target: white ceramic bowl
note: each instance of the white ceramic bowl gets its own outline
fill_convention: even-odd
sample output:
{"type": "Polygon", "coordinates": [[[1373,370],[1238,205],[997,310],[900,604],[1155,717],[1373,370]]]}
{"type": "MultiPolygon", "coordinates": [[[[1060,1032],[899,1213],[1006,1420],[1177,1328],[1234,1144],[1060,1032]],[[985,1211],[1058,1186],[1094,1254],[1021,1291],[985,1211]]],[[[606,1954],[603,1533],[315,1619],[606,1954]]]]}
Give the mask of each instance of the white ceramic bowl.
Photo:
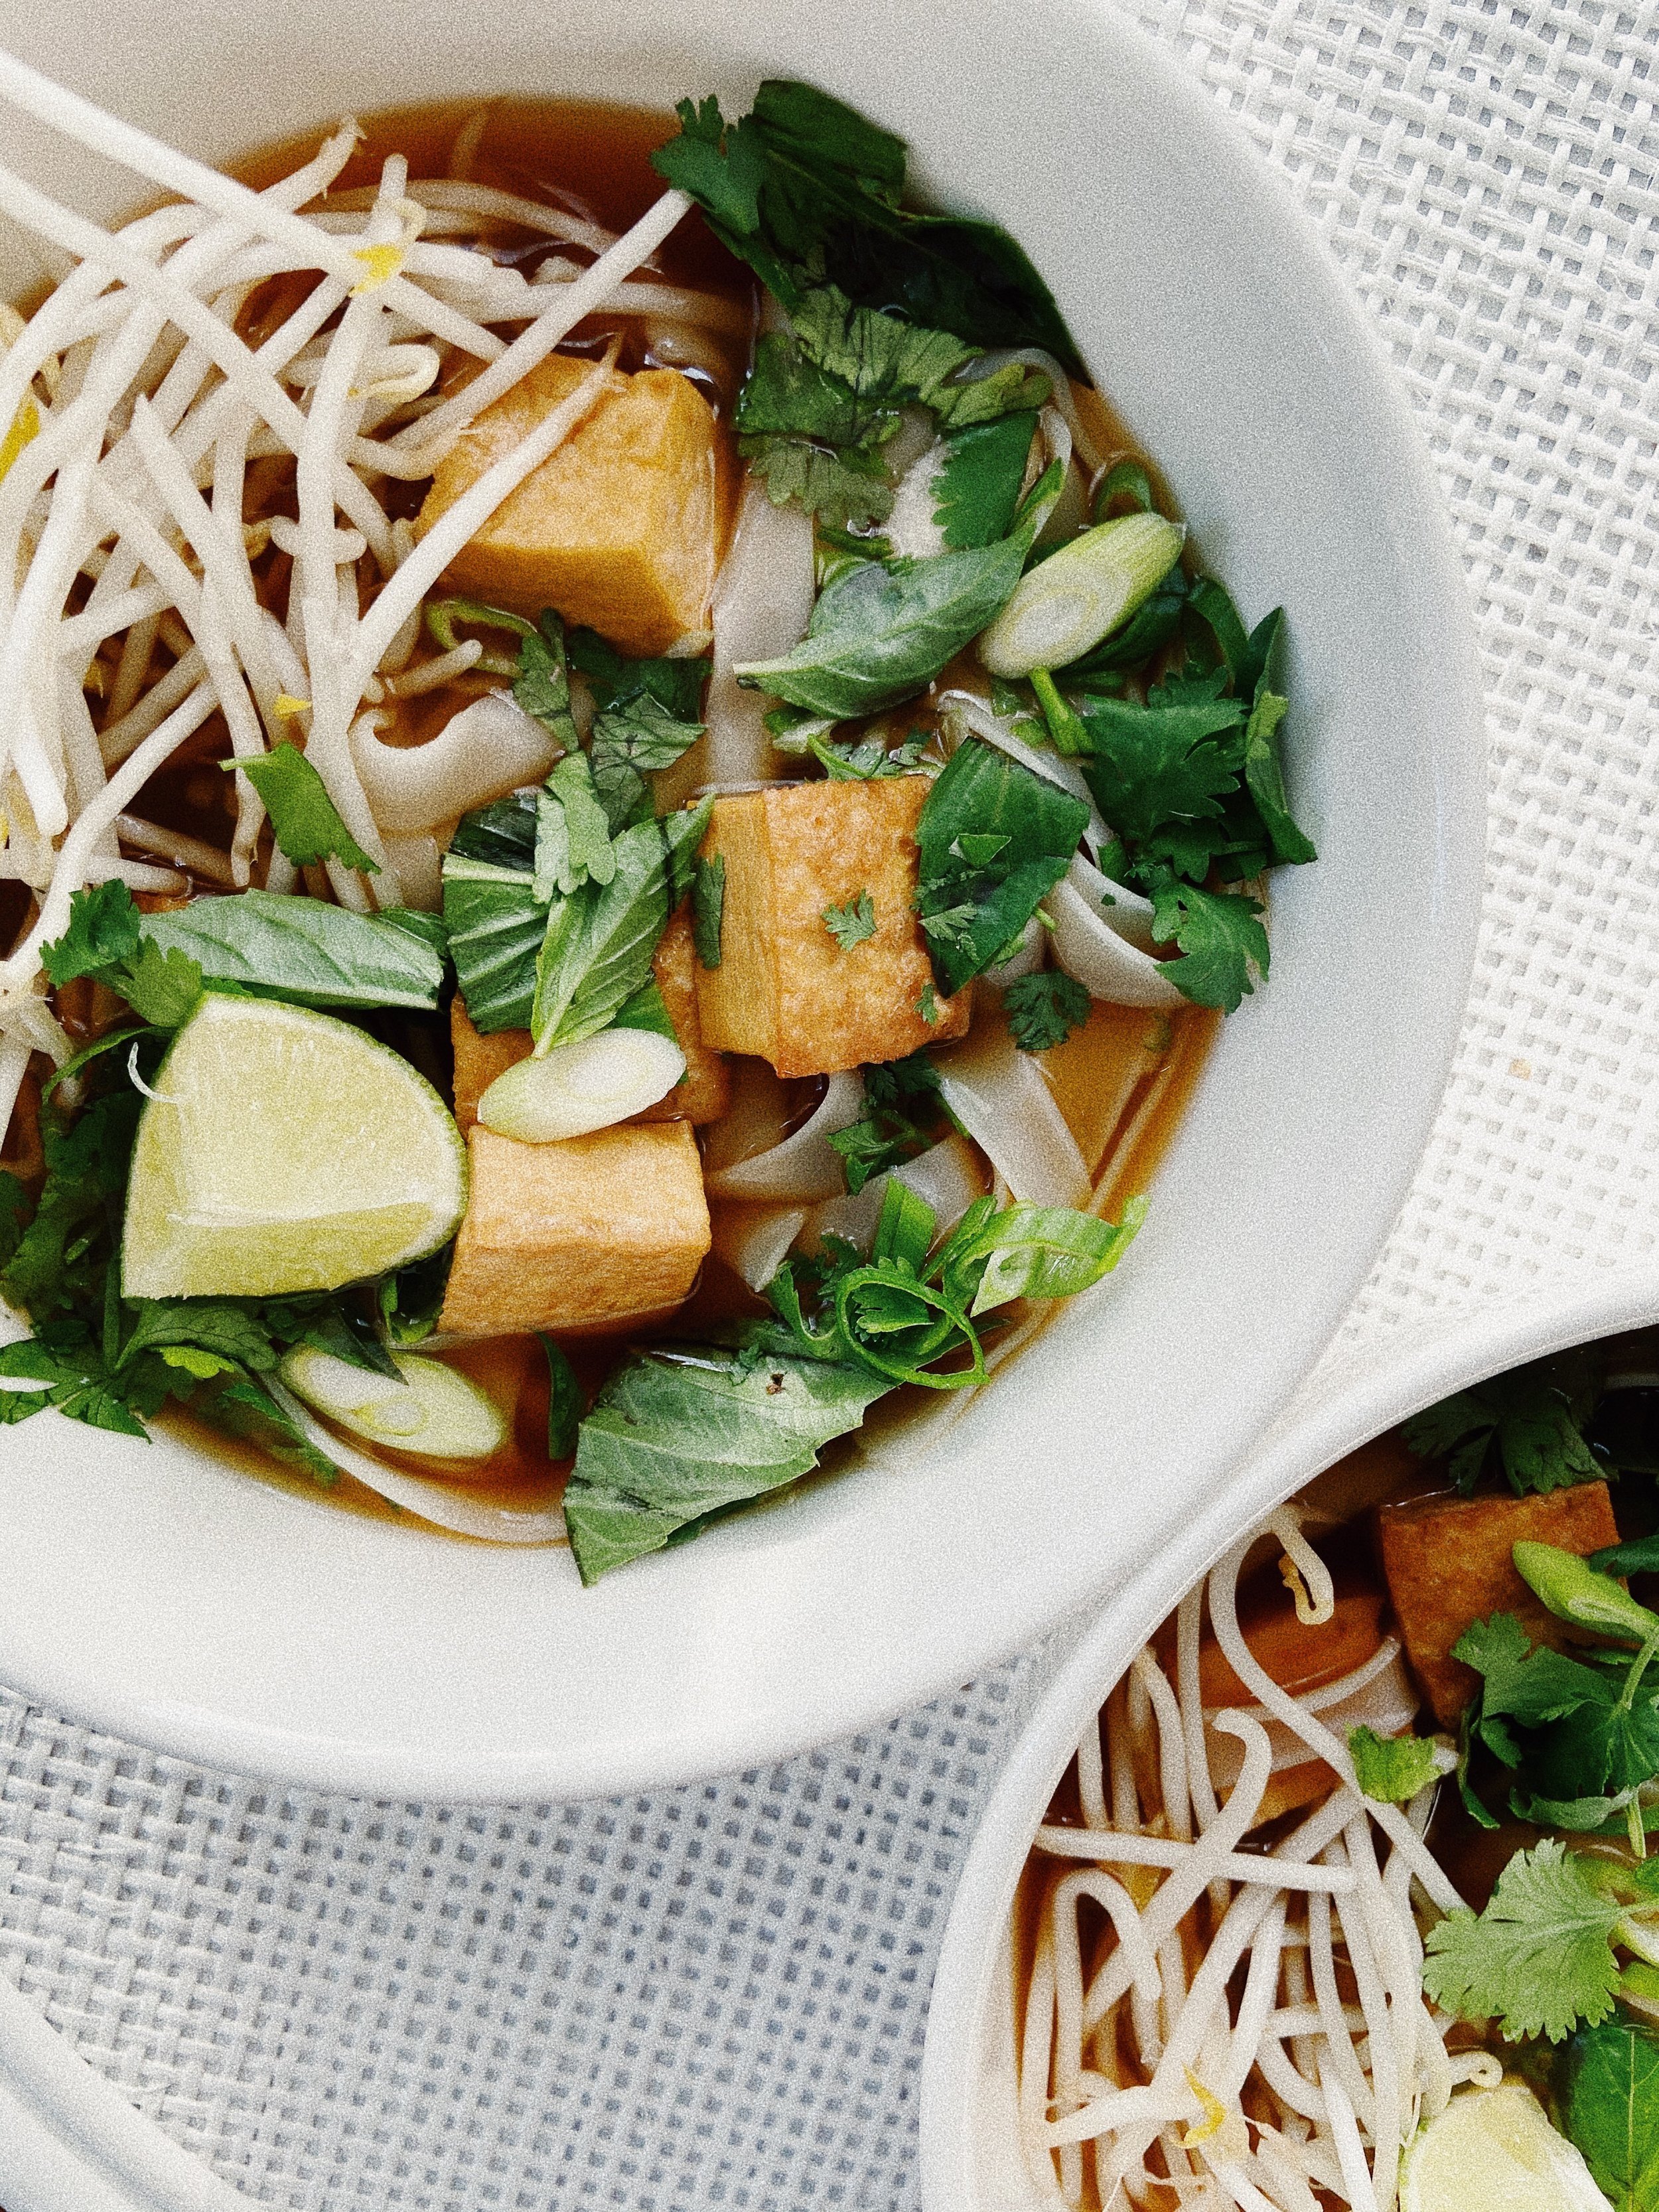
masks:
{"type": "MultiPolygon", "coordinates": [[[[359,9],[313,0],[79,0],[50,11],[0,0],[3,41],[75,88],[210,158],[362,109],[459,94],[577,92],[652,105],[714,88],[740,110],[762,74],[808,75],[909,136],[925,186],[1000,216],[1038,259],[1107,389],[1163,461],[1206,553],[1253,619],[1282,598],[1296,644],[1293,785],[1323,858],[1279,882],[1272,985],[1231,1021],[1157,1187],[1151,1222],[1119,1276],[1067,1314],[932,1452],[865,1469],[581,1592],[566,1554],[497,1552],[346,1516],[164,1441],[147,1446],[41,1419],[0,1436],[0,1680],[173,1751],[331,1787],[488,1798],[596,1792],[725,1769],[823,1740],[954,1683],[1149,1560],[1204,1510],[1327,1340],[1395,1213],[1441,1089],[1472,957],[1485,816],[1480,706],[1469,626],[1428,462],[1376,344],[1297,216],[1215,109],[1106,8],[1080,0],[980,0],[969,27],[958,0],[842,0],[830,16],[810,0],[575,0],[532,10],[499,0],[388,0],[359,9]]],[[[76,204],[110,210],[137,198],[130,182],[5,116],[6,156],[76,204]]]]}
{"type": "Polygon", "coordinates": [[[1047,2212],[1022,2158],[1018,2135],[1009,1908],[1035,1831],[1085,1728],[1150,1632],[1249,1525],[1338,1459],[1441,1398],[1535,1358],[1659,1320],[1659,1276],[1650,1266],[1620,1272],[1565,1295],[1545,1291],[1449,1322],[1438,1316],[1402,1331],[1387,1355],[1278,1426],[1226,1491],[1182,1530],[1133,1584],[1074,1633],[1057,1638],[1040,1680],[1027,1689],[1028,1711],[963,1867],[934,1979],[921,2085],[922,2212],[1047,2212]]]}

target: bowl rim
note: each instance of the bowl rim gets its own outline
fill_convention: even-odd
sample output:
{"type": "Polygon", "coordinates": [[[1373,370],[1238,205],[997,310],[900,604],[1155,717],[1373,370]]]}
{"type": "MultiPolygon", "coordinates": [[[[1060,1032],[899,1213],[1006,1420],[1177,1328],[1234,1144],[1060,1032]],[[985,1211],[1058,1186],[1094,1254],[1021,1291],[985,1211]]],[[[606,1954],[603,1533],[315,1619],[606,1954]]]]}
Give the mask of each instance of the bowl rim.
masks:
{"type": "Polygon", "coordinates": [[[1087,1723],[1152,1632],[1247,1528],[1327,1468],[1428,1406],[1527,1361],[1659,1322],[1659,1268],[1645,1263],[1565,1289],[1537,1289],[1523,1298],[1447,1319],[1433,1316],[1402,1330],[1381,1357],[1334,1368],[1328,1386],[1279,1422],[1217,1506],[1187,1529],[1147,1571],[1097,1615],[1070,1622],[1042,1661],[1042,1676],[964,1859],[946,1923],[933,1981],[918,2097],[922,2212],[1013,2212],[981,2191],[969,2119],[997,1969],[1017,1880],[1046,1805],[1087,1723]]]}
{"type": "MultiPolygon", "coordinates": [[[[1327,1345],[1371,1265],[1420,1160],[1460,1033],[1479,928],[1486,809],[1484,697],[1471,611],[1429,449],[1380,335],[1310,221],[1237,124],[1146,32],[1094,0],[1044,0],[1061,27],[1068,19],[1110,40],[1130,70],[1184,113],[1222,181],[1259,219],[1337,332],[1370,367],[1366,399],[1388,446],[1424,587],[1441,619],[1436,663],[1448,684],[1441,742],[1432,758],[1437,931],[1414,953],[1419,975],[1414,1086],[1388,1126],[1386,1162],[1368,1176],[1360,1235],[1350,1237],[1304,1334],[1289,1342],[1236,1445],[1252,1447],[1327,1345]]],[[[885,1719],[1030,1642],[1078,1599],[1076,1580],[1053,1596],[957,1634],[951,1649],[929,1632],[854,1679],[799,1671],[787,1695],[756,1714],[731,1701],[678,1738],[662,1732],[571,1746],[544,1736],[527,1750],[368,1741],[343,1728],[283,1726],[216,1711],[209,1701],[158,1700],[83,1663],[12,1650],[0,1619],[0,1672],[26,1694],[179,1756],[327,1790],[497,1802],[549,1793],[569,1798],[679,1782],[784,1756],[885,1719]]],[[[708,13],[723,22],[745,12],[719,0],[708,13]]],[[[1115,1573],[1109,1559],[1091,1575],[1095,1591],[1115,1573]]]]}

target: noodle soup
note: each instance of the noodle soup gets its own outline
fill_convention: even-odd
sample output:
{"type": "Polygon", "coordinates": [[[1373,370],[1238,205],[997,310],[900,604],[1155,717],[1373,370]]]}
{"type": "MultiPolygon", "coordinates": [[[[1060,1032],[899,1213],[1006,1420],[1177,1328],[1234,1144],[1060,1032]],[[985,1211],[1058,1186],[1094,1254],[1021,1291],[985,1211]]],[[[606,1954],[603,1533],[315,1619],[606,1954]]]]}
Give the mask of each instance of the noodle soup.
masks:
{"type": "Polygon", "coordinates": [[[1281,775],[1283,618],[1245,622],[1177,520],[1165,483],[1097,392],[1028,249],[993,225],[908,207],[902,143],[807,86],[772,82],[745,119],[685,102],[678,119],[526,101],[405,112],[249,158],[239,183],[136,138],[23,74],[8,94],[183,194],[111,234],[27,193],[14,209],[81,265],[3,334],[0,527],[20,566],[3,641],[15,672],[0,784],[10,952],[0,967],[0,1101],[9,1117],[0,1289],[34,1334],[0,1353],[9,1419],[53,1409],[125,1433],[182,1419],[291,1475],[487,1541],[570,1543],[586,1582],[790,1486],[866,1423],[907,1419],[979,1387],[1054,1307],[1115,1267],[1218,1019],[1266,979],[1265,876],[1312,860],[1281,775]]]}
{"type": "Polygon", "coordinates": [[[1305,2212],[1315,2203],[1473,2212],[1487,2202],[1585,2208],[1630,2201],[1631,2175],[1659,2142],[1659,2107],[1642,2087],[1659,2051],[1647,1837],[1659,1822],[1659,1728],[1648,1667],[1659,1645],[1659,1616],[1641,1601],[1659,1561],[1650,1475],[1659,1440],[1659,1365],[1645,1334],[1541,1362],[1460,1394],[1339,1464],[1240,1540],[1135,1656],[1083,1740],[1039,1830],[1018,1890],[1012,1928],[1019,2136],[1033,2203],[1082,2207],[1198,2201],[1305,2212]]]}

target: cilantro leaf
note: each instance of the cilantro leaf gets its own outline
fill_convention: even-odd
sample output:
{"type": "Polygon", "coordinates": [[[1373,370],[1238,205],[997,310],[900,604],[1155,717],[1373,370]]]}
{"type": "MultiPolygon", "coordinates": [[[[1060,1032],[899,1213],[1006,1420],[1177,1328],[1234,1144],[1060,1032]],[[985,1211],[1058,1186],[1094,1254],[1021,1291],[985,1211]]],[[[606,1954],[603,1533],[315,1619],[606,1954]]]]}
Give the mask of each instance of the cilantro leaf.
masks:
{"type": "Polygon", "coordinates": [[[872,1178],[917,1155],[931,1144],[940,1118],[939,1073],[923,1049],[897,1061],[868,1066],[862,1071],[866,1112],[857,1121],[830,1136],[828,1142],[842,1157],[849,1194],[857,1195],[872,1178]]]}
{"type": "Polygon", "coordinates": [[[914,214],[901,208],[907,165],[905,143],[836,100],[800,82],[770,79],[760,85],[750,115],[728,126],[714,99],[678,107],[682,131],[651,157],[659,174],[697,199],[715,234],[793,312],[811,276],[826,277],[858,305],[897,310],[913,325],[951,333],[970,344],[1042,346],[1079,375],[1083,366],[1050,293],[1023,249],[997,225],[969,218],[914,214]]]}
{"type": "Polygon", "coordinates": [[[743,438],[740,447],[752,472],[761,478],[775,507],[795,501],[807,513],[835,528],[849,529],[884,520],[892,509],[893,489],[879,455],[857,447],[832,451],[805,439],[770,434],[743,438]]]}
{"type": "Polygon", "coordinates": [[[826,929],[844,952],[875,935],[877,918],[867,889],[861,889],[852,900],[841,906],[831,904],[823,910],[822,918],[826,929]]]}
{"type": "Polygon", "coordinates": [[[1016,979],[1006,988],[1002,1000],[1013,1041],[1021,1051],[1034,1054],[1056,1048],[1089,1018],[1092,1003],[1087,989],[1073,977],[1060,970],[1042,970],[1016,979]]]}
{"type": "Polygon", "coordinates": [[[1153,877],[1149,885],[1154,909],[1152,933],[1156,943],[1176,942],[1182,956],[1164,964],[1164,975],[1193,1002],[1231,1012],[1253,989],[1252,968],[1265,980],[1269,969],[1269,944],[1260,920],[1261,904],[1244,894],[1206,892],[1164,870],[1153,877]]]}
{"type": "Polygon", "coordinates": [[[1037,418],[1034,410],[1024,410],[960,430],[947,440],[945,455],[933,483],[934,519],[942,529],[945,546],[954,549],[989,544],[1006,536],[1013,525],[1037,418]]]}
{"type": "Polygon", "coordinates": [[[1585,1433],[1595,1410],[1599,1392],[1568,1363],[1549,1359],[1512,1370],[1428,1407],[1401,1425],[1404,1442],[1418,1457],[1446,1459],[1448,1472],[1459,1492],[1468,1494],[1494,1457],[1516,1494],[1544,1493],[1617,1472],[1590,1445],[1585,1433]]]}
{"type": "Polygon", "coordinates": [[[63,936],[42,946],[40,958],[48,982],[57,988],[83,976],[94,975],[128,959],[137,951],[140,939],[140,915],[128,887],[117,878],[71,894],[69,923],[63,936]]]}
{"type": "Polygon", "coordinates": [[[204,980],[201,964],[177,946],[165,950],[148,935],[141,942],[137,953],[110,978],[114,987],[146,1023],[158,1028],[176,1029],[187,1020],[203,995],[204,980]]]}
{"type": "Polygon", "coordinates": [[[517,705],[540,723],[568,753],[577,745],[577,735],[572,714],[564,630],[561,617],[552,610],[542,611],[537,631],[522,638],[512,691],[517,705]]]}
{"type": "Polygon", "coordinates": [[[1172,821],[1190,822],[1220,819],[1220,798],[1237,787],[1237,765],[1231,749],[1214,741],[1237,730],[1243,714],[1236,700],[1216,698],[1139,707],[1123,701],[1090,700],[1079,718],[1091,750],[1081,765],[1105,819],[1129,847],[1139,847],[1172,821]]]}
{"type": "Polygon", "coordinates": [[[1607,1706],[1613,1702],[1617,1692],[1593,1669],[1547,1646],[1533,1647],[1515,1614],[1498,1613],[1472,1622],[1453,1646],[1451,1656],[1482,1675],[1484,1686],[1481,1702],[1482,1717],[1508,1717],[1529,1728],[1538,1728],[1589,1706],[1607,1706]]]}
{"type": "Polygon", "coordinates": [[[1612,1944],[1630,1904],[1615,1892],[1619,1884],[1650,1893],[1654,1875],[1570,1854],[1559,1841],[1551,1838],[1510,1860],[1486,1909],[1478,1917],[1466,1908],[1453,1913],[1428,1932],[1423,1978],[1429,1997],[1458,2016],[1471,2021],[1497,2019],[1509,2040],[1542,2034],[1559,2043],[1580,2021],[1594,2027],[1612,2012],[1620,1975],[1612,1944]]]}
{"type": "Polygon", "coordinates": [[[257,790],[267,810],[276,844],[288,859],[301,867],[333,858],[350,868],[378,873],[380,866],[353,840],[315,768],[296,747],[286,740],[264,755],[245,757],[223,763],[228,769],[240,769],[257,790]]]}
{"type": "Polygon", "coordinates": [[[1383,1739],[1362,1724],[1348,1730],[1347,1746],[1361,1793],[1373,1801],[1387,1803],[1407,1803],[1437,1778],[1442,1768],[1437,1746],[1410,1733],[1393,1739],[1383,1739]]]}
{"type": "Polygon", "coordinates": [[[916,901],[939,990],[948,994],[994,963],[1002,949],[1022,931],[1040,902],[1064,874],[1089,818],[1084,804],[981,740],[965,739],[931,787],[915,833],[920,857],[916,901]],[[975,861],[962,842],[963,836],[1005,838],[992,857],[975,861]]]}
{"type": "Polygon", "coordinates": [[[722,957],[721,937],[726,864],[722,854],[708,857],[699,856],[696,863],[692,896],[694,949],[702,965],[709,969],[719,968],[722,957]]]}

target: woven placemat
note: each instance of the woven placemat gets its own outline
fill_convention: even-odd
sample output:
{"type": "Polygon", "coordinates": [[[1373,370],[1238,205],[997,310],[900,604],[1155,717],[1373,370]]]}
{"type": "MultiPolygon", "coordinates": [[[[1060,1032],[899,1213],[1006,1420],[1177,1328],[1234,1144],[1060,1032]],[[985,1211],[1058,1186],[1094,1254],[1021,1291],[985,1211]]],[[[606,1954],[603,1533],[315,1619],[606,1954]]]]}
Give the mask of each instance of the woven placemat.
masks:
{"type": "MultiPolygon", "coordinates": [[[[495,1811],[374,1806],[255,1786],[162,1759],[0,1698],[0,1966],[93,2064],[226,2178],[270,2204],[473,2212],[516,2207],[908,2208],[915,2203],[915,2094],[932,1965],[963,1849],[1034,1676],[1029,1659],[882,1731],[762,1772],[605,1805],[495,1811]]],[[[1659,5],[1469,0],[1365,8],[1320,0],[1142,0],[1138,15],[1241,120],[1322,230],[1393,351],[1437,456],[1478,613],[1492,729],[1492,830],[1486,919],[1470,1012],[1443,1113],[1400,1225],[1329,1356],[1351,1369],[1387,1357],[1390,1332],[1641,1258],[1659,1235],[1659,749],[1651,741],[1659,685],[1656,414],[1659,5]]]]}

